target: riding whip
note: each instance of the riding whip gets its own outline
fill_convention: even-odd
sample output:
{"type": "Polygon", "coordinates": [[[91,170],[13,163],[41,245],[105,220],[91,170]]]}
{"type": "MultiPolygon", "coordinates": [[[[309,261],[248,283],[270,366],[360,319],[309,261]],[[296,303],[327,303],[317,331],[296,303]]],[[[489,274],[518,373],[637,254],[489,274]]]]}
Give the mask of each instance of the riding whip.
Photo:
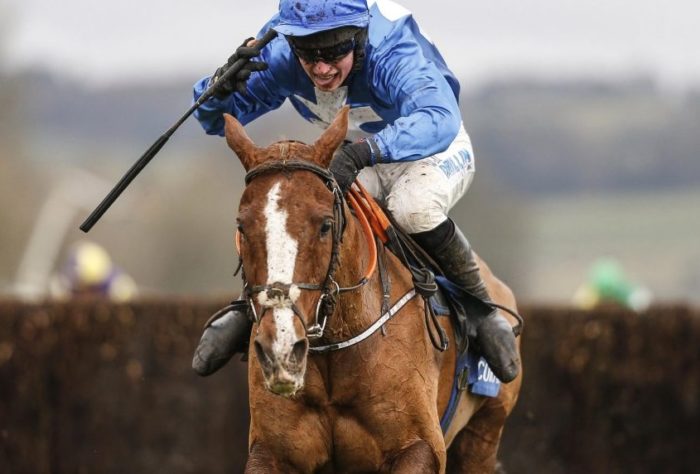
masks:
{"type": "MultiPolygon", "coordinates": [[[[249,58],[240,58],[234,62],[218,80],[208,88],[179,120],[150,146],[146,151],[132,166],[82,224],[80,228],[83,232],[87,233],[109,208],[131,182],[160,150],[185,120],[217,91],[220,85],[225,83],[228,79],[234,77],[248,62],[249,58]]],[[[255,47],[261,49],[277,36],[277,32],[271,29],[260,39],[256,42],[255,47]]]]}

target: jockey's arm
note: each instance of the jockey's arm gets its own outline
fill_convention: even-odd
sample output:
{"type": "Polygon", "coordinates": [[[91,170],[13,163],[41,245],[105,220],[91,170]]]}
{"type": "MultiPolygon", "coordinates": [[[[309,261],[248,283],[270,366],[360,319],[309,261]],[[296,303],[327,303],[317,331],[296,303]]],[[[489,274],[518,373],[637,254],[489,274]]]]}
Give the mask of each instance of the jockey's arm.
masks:
{"type": "Polygon", "coordinates": [[[390,102],[398,104],[401,117],[374,136],[384,162],[412,161],[436,154],[447,149],[456,136],[461,125],[461,115],[458,102],[448,82],[433,63],[425,59],[419,46],[409,36],[403,36],[399,45],[395,43],[386,47],[384,51],[379,51],[373,64],[372,81],[377,97],[388,97],[390,102]]]}
{"type": "MultiPolygon", "coordinates": [[[[224,123],[223,114],[228,113],[236,117],[238,121],[245,125],[266,113],[280,107],[289,94],[283,86],[286,65],[280,61],[281,55],[276,54],[276,48],[280,47],[279,41],[286,41],[282,38],[278,37],[265,47],[256,60],[264,61],[269,65],[269,69],[252,73],[246,85],[247,94],[233,93],[224,99],[213,97],[198,108],[194,114],[207,134],[224,136],[224,123]]],[[[203,94],[210,84],[212,77],[208,76],[197,82],[193,87],[194,102],[203,94]]]]}

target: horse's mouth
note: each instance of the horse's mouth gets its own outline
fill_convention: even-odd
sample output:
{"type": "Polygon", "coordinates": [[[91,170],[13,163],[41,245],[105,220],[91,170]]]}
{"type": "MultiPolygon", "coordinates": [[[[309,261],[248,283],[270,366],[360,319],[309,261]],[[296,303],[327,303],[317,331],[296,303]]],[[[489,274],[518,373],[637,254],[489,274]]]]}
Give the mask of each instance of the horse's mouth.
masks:
{"type": "Polygon", "coordinates": [[[266,379],[265,383],[269,391],[277,395],[283,396],[288,398],[294,396],[302,387],[301,381],[293,380],[283,380],[278,378],[274,378],[271,380],[266,379]]]}
{"type": "Polygon", "coordinates": [[[303,388],[306,368],[305,364],[298,366],[290,366],[271,364],[261,364],[263,374],[264,386],[270,391],[275,394],[286,397],[293,397],[297,392],[303,388]]]}

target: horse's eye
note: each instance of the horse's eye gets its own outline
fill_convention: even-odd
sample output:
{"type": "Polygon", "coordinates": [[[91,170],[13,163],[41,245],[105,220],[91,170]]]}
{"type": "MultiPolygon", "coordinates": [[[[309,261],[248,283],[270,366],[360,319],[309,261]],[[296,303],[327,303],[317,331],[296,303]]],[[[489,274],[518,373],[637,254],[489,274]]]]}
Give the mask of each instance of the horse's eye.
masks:
{"type": "Polygon", "coordinates": [[[332,228],[333,220],[330,218],[325,218],[321,226],[320,231],[320,235],[323,236],[327,235],[332,228]]]}
{"type": "Polygon", "coordinates": [[[237,229],[241,236],[244,236],[244,231],[242,223],[238,222],[237,225],[237,229]]]}

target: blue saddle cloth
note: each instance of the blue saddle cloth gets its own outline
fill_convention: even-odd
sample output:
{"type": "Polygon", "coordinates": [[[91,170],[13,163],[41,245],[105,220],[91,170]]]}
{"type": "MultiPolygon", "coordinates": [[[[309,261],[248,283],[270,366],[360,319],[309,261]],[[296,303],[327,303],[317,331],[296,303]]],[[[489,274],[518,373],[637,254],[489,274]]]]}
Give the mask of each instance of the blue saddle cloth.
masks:
{"type": "MultiPolygon", "coordinates": [[[[448,406],[441,418],[441,426],[443,433],[447,432],[463,392],[467,390],[471,393],[488,397],[495,397],[499,394],[501,382],[493,373],[484,358],[473,350],[469,349],[465,351],[459,351],[455,369],[454,381],[448,406]]],[[[457,297],[461,290],[451,282],[442,276],[436,276],[436,281],[442,292],[443,296],[458,306],[459,305],[457,297]]],[[[442,304],[435,298],[431,298],[431,304],[436,314],[445,315],[450,315],[450,308],[442,304]]]]}

